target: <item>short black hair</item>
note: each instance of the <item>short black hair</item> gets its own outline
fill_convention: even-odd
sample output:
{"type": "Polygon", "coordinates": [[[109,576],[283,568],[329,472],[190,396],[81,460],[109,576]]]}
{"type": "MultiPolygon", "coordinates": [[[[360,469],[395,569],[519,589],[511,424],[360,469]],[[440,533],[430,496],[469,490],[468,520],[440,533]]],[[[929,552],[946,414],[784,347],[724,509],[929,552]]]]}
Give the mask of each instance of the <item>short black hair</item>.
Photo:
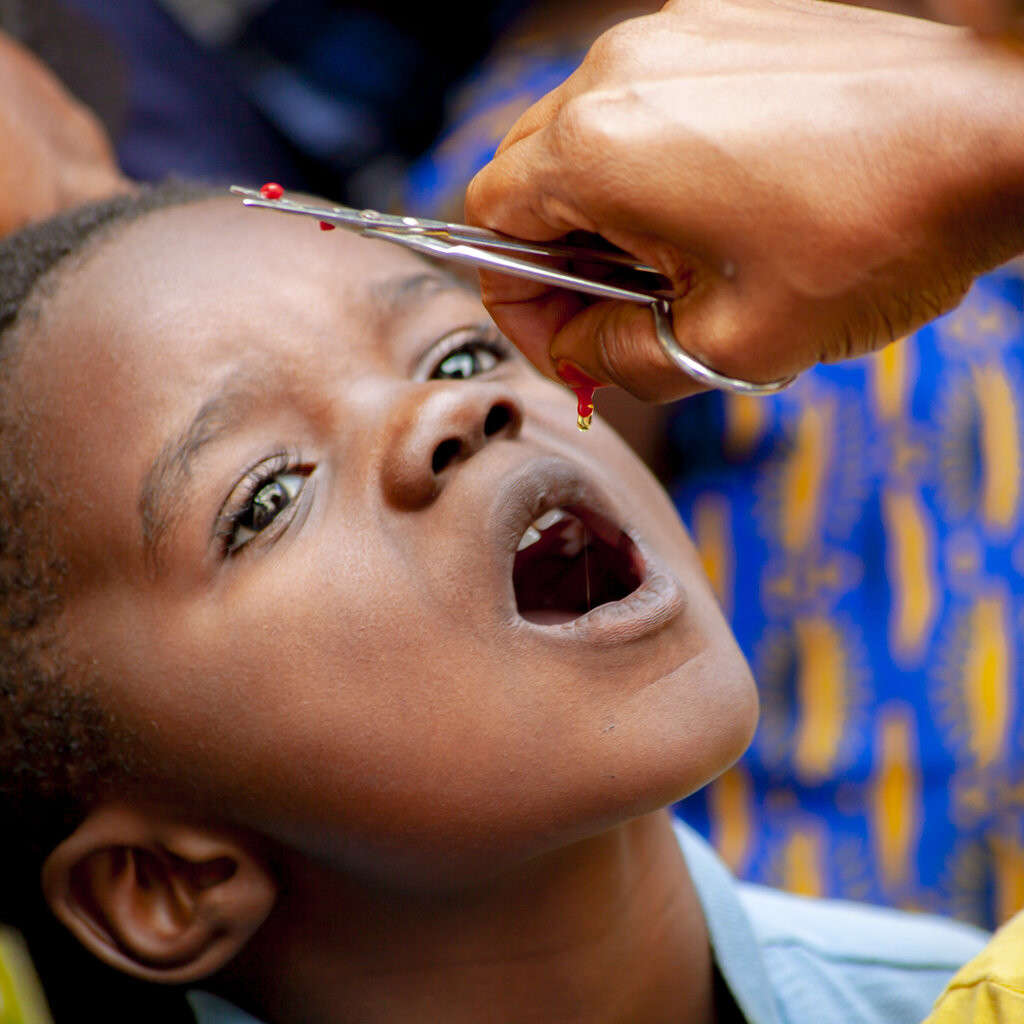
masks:
{"type": "MultiPolygon", "coordinates": [[[[16,370],[22,343],[21,327],[35,318],[53,283],[94,245],[101,244],[120,228],[152,211],[222,195],[203,185],[173,181],[77,208],[0,240],[0,836],[0,919],[20,927],[27,935],[45,983],[50,972],[46,961],[58,956],[62,962],[51,966],[60,982],[49,993],[56,1019],[82,1011],[81,974],[75,971],[75,984],[66,985],[71,947],[57,932],[42,899],[39,877],[43,860],[78,824],[95,800],[117,782],[127,782],[135,771],[130,757],[109,713],[95,697],[89,676],[69,665],[62,651],[59,623],[65,567],[55,551],[50,511],[58,499],[34,474],[31,434],[15,401],[16,370]],[[68,990],[69,1006],[61,1012],[59,990],[68,990]]],[[[164,1020],[163,1011],[147,1010],[146,1020],[164,1020]]],[[[109,970],[97,968],[98,976],[113,984],[109,970]]]]}
{"type": "MultiPolygon", "coordinates": [[[[210,188],[174,181],[74,209],[0,240],[0,832],[21,838],[17,845],[30,856],[45,855],[74,822],[68,820],[113,764],[105,715],[88,694],[88,686],[67,684],[67,670],[54,625],[61,606],[61,582],[66,569],[54,552],[47,515],[55,496],[47,493],[32,466],[32,440],[12,392],[20,352],[21,323],[33,319],[53,280],[76,257],[120,227],[154,210],[210,197],[210,188]]],[[[0,917],[7,915],[7,895],[0,887],[0,917]]]]}

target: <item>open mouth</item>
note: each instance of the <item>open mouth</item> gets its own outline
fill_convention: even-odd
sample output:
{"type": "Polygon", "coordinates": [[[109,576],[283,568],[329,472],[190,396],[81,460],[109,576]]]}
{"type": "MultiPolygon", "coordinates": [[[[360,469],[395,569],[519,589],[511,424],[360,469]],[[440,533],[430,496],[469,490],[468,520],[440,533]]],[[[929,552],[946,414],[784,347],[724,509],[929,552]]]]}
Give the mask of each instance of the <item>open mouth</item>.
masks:
{"type": "Polygon", "coordinates": [[[513,585],[519,614],[528,621],[545,625],[558,624],[572,621],[601,605],[622,600],[640,587],[644,580],[641,557],[631,539],[620,529],[589,510],[559,506],[546,512],[528,527],[521,538],[513,567],[513,585]]]}

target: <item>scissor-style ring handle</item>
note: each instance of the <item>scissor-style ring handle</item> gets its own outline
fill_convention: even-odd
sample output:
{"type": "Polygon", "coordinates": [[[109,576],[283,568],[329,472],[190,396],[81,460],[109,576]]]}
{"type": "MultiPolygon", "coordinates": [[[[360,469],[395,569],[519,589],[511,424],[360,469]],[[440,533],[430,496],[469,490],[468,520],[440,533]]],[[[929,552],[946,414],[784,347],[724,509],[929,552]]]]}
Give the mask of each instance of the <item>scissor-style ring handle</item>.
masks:
{"type": "Polygon", "coordinates": [[[795,375],[764,383],[757,383],[726,376],[717,372],[683,349],[675,337],[672,325],[672,309],[667,300],[655,300],[651,304],[657,338],[667,356],[687,374],[710,387],[735,394],[746,395],[766,395],[778,393],[792,385],[797,378],[795,375]]]}

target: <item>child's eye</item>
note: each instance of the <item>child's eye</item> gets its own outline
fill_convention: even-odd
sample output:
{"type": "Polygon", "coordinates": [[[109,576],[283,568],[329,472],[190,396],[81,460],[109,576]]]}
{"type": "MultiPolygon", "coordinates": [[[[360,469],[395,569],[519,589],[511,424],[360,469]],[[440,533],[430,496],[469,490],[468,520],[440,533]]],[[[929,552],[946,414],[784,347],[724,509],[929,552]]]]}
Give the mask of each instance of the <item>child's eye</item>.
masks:
{"type": "Polygon", "coordinates": [[[432,379],[465,379],[490,370],[499,362],[498,358],[492,350],[479,345],[467,344],[441,361],[431,375],[432,379]]]}
{"type": "Polygon", "coordinates": [[[443,338],[436,344],[422,361],[428,377],[434,380],[448,380],[467,379],[490,371],[512,356],[511,345],[493,328],[459,329],[443,338]]]}
{"type": "Polygon", "coordinates": [[[256,467],[239,483],[219,519],[218,533],[221,537],[225,555],[233,555],[260,533],[268,529],[299,495],[309,476],[310,469],[291,467],[277,467],[271,463],[256,467]]]}

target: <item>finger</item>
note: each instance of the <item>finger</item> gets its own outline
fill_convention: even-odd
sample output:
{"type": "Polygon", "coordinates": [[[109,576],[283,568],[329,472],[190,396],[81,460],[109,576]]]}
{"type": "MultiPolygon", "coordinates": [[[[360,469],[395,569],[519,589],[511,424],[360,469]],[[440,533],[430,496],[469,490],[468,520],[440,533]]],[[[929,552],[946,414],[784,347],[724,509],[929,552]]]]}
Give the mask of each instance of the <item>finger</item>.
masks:
{"type": "Polygon", "coordinates": [[[552,378],[557,377],[550,353],[552,341],[565,324],[585,308],[585,301],[579,294],[562,289],[553,289],[538,283],[481,270],[481,294],[485,305],[501,331],[514,343],[540,372],[552,378]]]}
{"type": "Polygon", "coordinates": [[[504,151],[528,137],[542,130],[555,119],[566,98],[574,89],[573,80],[578,72],[533,103],[517,118],[500,143],[495,153],[500,156],[504,151]]]}
{"type": "MultiPolygon", "coordinates": [[[[529,175],[524,168],[537,148],[531,137],[495,159],[472,180],[466,193],[466,220],[512,236],[537,241],[556,239],[580,227],[581,217],[545,192],[546,164],[543,152],[529,164],[529,175]]],[[[584,308],[585,302],[578,294],[542,283],[487,270],[480,270],[481,299],[499,327],[543,374],[555,377],[554,366],[549,355],[551,343],[558,330],[584,308]]]]}
{"type": "Polygon", "coordinates": [[[537,241],[550,240],[576,230],[598,233],[593,218],[583,212],[584,202],[575,201],[585,193],[586,181],[580,181],[579,169],[569,162],[557,143],[557,131],[549,126],[542,131],[528,136],[508,148],[478,172],[467,187],[465,206],[467,223],[482,226],[517,237],[537,241]]]}
{"type": "MultiPolygon", "coordinates": [[[[766,383],[790,376],[816,361],[803,352],[808,340],[794,335],[791,318],[752,297],[740,295],[730,283],[718,281],[672,303],[672,331],[679,347],[699,362],[725,376],[753,383],[766,383]]],[[[643,401],[664,403],[705,389],[667,354],[657,338],[652,311],[647,305],[605,302],[586,308],[564,324],[554,337],[549,355],[553,362],[567,357],[595,379],[617,385],[643,401]]]]}
{"type": "Polygon", "coordinates": [[[666,356],[656,338],[652,313],[648,306],[622,302],[603,302],[584,309],[564,325],[555,335],[549,354],[552,364],[561,359],[569,359],[590,376],[602,383],[618,386],[642,401],[660,403],[687,396],[704,388],[685,374],[666,356]]]}

